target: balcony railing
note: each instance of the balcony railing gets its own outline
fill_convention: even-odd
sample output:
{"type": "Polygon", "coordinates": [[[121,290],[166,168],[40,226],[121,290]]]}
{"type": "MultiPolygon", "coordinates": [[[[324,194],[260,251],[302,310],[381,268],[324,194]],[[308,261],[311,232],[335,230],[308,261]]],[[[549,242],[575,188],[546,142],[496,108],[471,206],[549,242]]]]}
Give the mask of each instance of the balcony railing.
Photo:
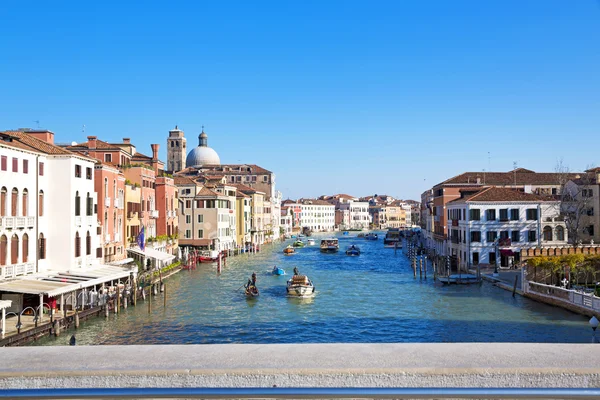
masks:
{"type": "Polygon", "coordinates": [[[18,229],[29,228],[33,228],[35,225],[35,217],[14,217],[11,216],[7,217],[0,217],[0,228],[9,229],[20,228],[18,229]]]}
{"type": "Polygon", "coordinates": [[[92,216],[87,216],[86,219],[86,224],[89,226],[93,226],[94,224],[94,217],[92,216]]]}
{"type": "Polygon", "coordinates": [[[35,225],[35,217],[27,217],[27,227],[29,228],[33,228],[35,225]]]}
{"type": "Polygon", "coordinates": [[[107,243],[111,241],[111,235],[110,233],[106,233],[104,239],[105,239],[105,243],[107,243]]]}
{"type": "Polygon", "coordinates": [[[150,218],[158,218],[159,216],[159,210],[152,210],[148,212],[150,213],[149,214],[150,218]]]}
{"type": "Polygon", "coordinates": [[[105,203],[105,207],[110,207],[111,202],[111,198],[109,197],[105,197],[104,201],[105,203]]]}
{"type": "Polygon", "coordinates": [[[31,274],[35,272],[35,264],[31,262],[26,263],[13,264],[0,267],[0,279],[9,279],[17,277],[22,275],[31,274]]]}
{"type": "Polygon", "coordinates": [[[120,199],[116,198],[114,200],[114,204],[113,204],[115,208],[120,208],[120,199]]]}
{"type": "Polygon", "coordinates": [[[75,225],[79,227],[82,225],[82,217],[80,216],[76,216],[75,219],[75,225]]]}

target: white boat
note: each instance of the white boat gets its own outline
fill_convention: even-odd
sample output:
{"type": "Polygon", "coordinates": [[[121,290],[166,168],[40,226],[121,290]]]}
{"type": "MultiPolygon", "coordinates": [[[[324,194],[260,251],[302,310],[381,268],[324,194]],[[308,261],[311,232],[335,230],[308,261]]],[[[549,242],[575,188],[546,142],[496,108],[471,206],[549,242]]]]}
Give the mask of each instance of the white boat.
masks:
{"type": "Polygon", "coordinates": [[[315,245],[315,240],[310,238],[308,239],[307,240],[307,244],[310,246],[315,245]]]}
{"type": "Polygon", "coordinates": [[[288,296],[302,297],[306,297],[311,296],[315,293],[315,288],[312,282],[307,276],[303,275],[294,275],[287,283],[287,288],[286,288],[288,296]]]}
{"type": "Polygon", "coordinates": [[[320,251],[326,253],[330,253],[337,252],[339,249],[339,243],[337,238],[327,238],[321,240],[320,249],[320,251]]]}

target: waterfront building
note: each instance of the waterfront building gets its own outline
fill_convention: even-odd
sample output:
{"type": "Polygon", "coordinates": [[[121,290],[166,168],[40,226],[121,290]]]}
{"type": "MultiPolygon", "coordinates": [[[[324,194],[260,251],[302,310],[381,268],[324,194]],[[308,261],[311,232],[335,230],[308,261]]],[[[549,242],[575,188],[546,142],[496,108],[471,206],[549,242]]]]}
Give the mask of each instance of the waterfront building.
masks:
{"type": "Polygon", "coordinates": [[[122,234],[126,227],[125,222],[125,178],[123,174],[115,165],[104,162],[97,161],[94,168],[94,173],[95,191],[98,197],[98,217],[103,230],[101,238],[102,248],[102,254],[104,263],[109,263],[119,261],[126,258],[125,235],[122,234]]]}
{"type": "Polygon", "coordinates": [[[268,200],[263,200],[263,218],[264,222],[265,242],[269,243],[273,242],[274,238],[273,222],[272,207],[272,203],[268,200]]]}
{"type": "Polygon", "coordinates": [[[371,215],[369,213],[369,202],[349,201],[350,219],[350,227],[353,229],[369,229],[372,219],[371,215]]]}
{"type": "Polygon", "coordinates": [[[464,270],[474,265],[495,265],[498,261],[500,266],[509,267],[520,261],[520,253],[523,249],[565,245],[569,239],[564,221],[561,217],[559,201],[548,197],[524,192],[511,188],[490,187],[460,190],[460,198],[447,203],[446,215],[449,226],[449,238],[446,254],[450,256],[453,269],[459,267],[464,270]]]}
{"type": "Polygon", "coordinates": [[[169,131],[169,136],[167,140],[167,170],[173,172],[177,172],[181,170],[185,167],[185,161],[187,152],[186,145],[186,139],[182,130],[178,129],[176,125],[174,130],[169,131]]]}
{"type": "Polygon", "coordinates": [[[287,205],[300,210],[300,228],[308,228],[313,231],[320,232],[329,232],[334,230],[335,224],[335,206],[327,201],[315,199],[299,199],[297,202],[287,205]]]}
{"type": "Polygon", "coordinates": [[[130,270],[102,265],[103,257],[100,238],[102,234],[98,220],[98,205],[94,179],[95,159],[68,150],[54,144],[54,133],[44,130],[21,130],[0,133],[0,180],[2,187],[0,230],[0,298],[12,301],[11,312],[19,312],[25,307],[56,307],[58,296],[63,310],[67,304],[75,305],[75,293],[90,286],[129,276],[130,270]],[[24,280],[19,276],[36,274],[24,280]],[[73,293],[68,299],[63,295],[73,293]]]}
{"type": "Polygon", "coordinates": [[[251,244],[251,214],[252,212],[251,197],[240,191],[236,191],[236,211],[237,215],[236,222],[236,241],[238,247],[245,246],[251,244]]]}
{"type": "Polygon", "coordinates": [[[175,183],[179,190],[179,196],[180,218],[179,222],[180,234],[179,245],[187,247],[218,251],[236,248],[236,231],[235,212],[236,195],[235,188],[228,186],[222,187],[220,193],[186,177],[175,177],[175,183]]]}
{"type": "Polygon", "coordinates": [[[293,227],[293,213],[291,207],[283,206],[280,212],[281,216],[280,221],[281,234],[285,237],[289,237],[292,235],[293,227]]]}
{"type": "MultiPolygon", "coordinates": [[[[407,218],[407,207],[401,200],[397,200],[386,206],[387,228],[406,228],[409,221],[407,218]]],[[[408,206],[409,214],[408,218],[410,218],[410,206],[408,206]]]]}
{"type": "MultiPolygon", "coordinates": [[[[265,210],[264,203],[266,194],[253,188],[242,184],[235,184],[234,187],[239,191],[251,197],[251,222],[250,226],[251,242],[254,245],[261,245],[265,243],[266,232],[265,227],[265,216],[264,212],[265,210]]],[[[270,220],[270,214],[269,216],[269,222],[270,220]]]]}
{"type": "Polygon", "coordinates": [[[386,204],[378,204],[374,205],[369,205],[369,212],[371,216],[373,225],[375,229],[387,229],[387,208],[386,204]]]}
{"type": "Polygon", "coordinates": [[[339,208],[335,209],[334,225],[337,229],[344,230],[350,228],[350,211],[347,204],[339,208]]]}
{"type": "Polygon", "coordinates": [[[128,243],[128,247],[136,246],[136,242],[137,238],[140,233],[142,224],[141,219],[141,190],[140,186],[129,181],[127,181],[125,185],[125,192],[126,204],[125,208],[126,222],[126,242],[128,243]]]}
{"type": "Polygon", "coordinates": [[[155,191],[156,179],[155,171],[150,166],[140,163],[124,165],[124,174],[127,183],[131,183],[138,187],[140,192],[140,203],[141,207],[138,213],[138,217],[142,226],[145,228],[145,238],[155,238],[157,234],[156,225],[156,220],[158,217],[158,212],[156,209],[156,195],[155,191]]]}
{"type": "Polygon", "coordinates": [[[554,173],[540,173],[522,168],[507,172],[466,172],[434,185],[431,189],[433,193],[433,198],[430,206],[433,218],[433,230],[423,232],[426,242],[431,244],[430,249],[438,255],[446,255],[446,247],[445,242],[448,237],[448,227],[446,213],[446,204],[451,201],[460,198],[460,190],[480,189],[492,186],[518,189],[528,193],[538,194],[559,195],[564,178],[575,178],[581,174],[573,173],[568,174],[554,173]]]}
{"type": "Polygon", "coordinates": [[[570,217],[571,221],[571,226],[567,226],[569,231],[573,236],[569,238],[574,243],[596,244],[600,243],[600,168],[593,168],[586,171],[580,175],[567,181],[564,188],[565,192],[561,197],[562,202],[561,211],[570,217]]]}
{"type": "Polygon", "coordinates": [[[291,214],[292,222],[292,231],[297,231],[301,229],[301,205],[290,199],[286,199],[286,200],[282,202],[282,209],[287,207],[291,214]]]}

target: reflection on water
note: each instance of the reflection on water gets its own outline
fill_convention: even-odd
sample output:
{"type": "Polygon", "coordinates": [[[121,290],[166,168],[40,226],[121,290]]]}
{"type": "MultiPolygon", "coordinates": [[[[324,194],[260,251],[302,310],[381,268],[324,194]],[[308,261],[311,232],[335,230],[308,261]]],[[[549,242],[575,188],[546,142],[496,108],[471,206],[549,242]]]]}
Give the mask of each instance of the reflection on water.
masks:
{"type": "MultiPolygon", "coordinates": [[[[292,258],[282,255],[283,243],[267,247],[261,253],[230,258],[219,275],[214,264],[201,264],[197,270],[183,271],[167,280],[169,305],[164,310],[162,295],[155,299],[150,316],[143,302],[105,320],[100,318],[85,322],[77,332],[78,344],[160,344],[208,343],[383,342],[590,342],[591,334],[586,318],[561,309],[540,304],[487,284],[464,286],[445,286],[434,283],[431,271],[427,280],[414,279],[409,263],[400,251],[395,257],[393,249],[384,249],[382,240],[374,241],[340,235],[340,252],[336,254],[321,254],[317,245],[300,248],[292,258]],[[286,282],[291,276],[294,266],[312,279],[317,291],[315,297],[303,299],[287,297],[286,282]],[[242,286],[252,273],[256,271],[260,297],[247,300],[242,286]],[[343,250],[350,244],[358,244],[363,252],[357,257],[346,256],[343,250]],[[286,270],[287,275],[277,276],[271,274],[274,264],[286,270]]],[[[58,338],[45,338],[35,344],[67,346],[70,335],[69,331],[58,338]]]]}

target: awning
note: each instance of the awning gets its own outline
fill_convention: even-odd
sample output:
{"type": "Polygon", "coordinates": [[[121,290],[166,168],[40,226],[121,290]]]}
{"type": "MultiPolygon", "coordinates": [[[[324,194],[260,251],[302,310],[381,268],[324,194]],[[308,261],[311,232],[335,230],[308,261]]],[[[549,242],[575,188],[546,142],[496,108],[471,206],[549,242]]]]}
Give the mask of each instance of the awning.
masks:
{"type": "Polygon", "coordinates": [[[10,308],[12,303],[12,301],[10,300],[0,300],[0,310],[3,309],[10,308]]]}
{"type": "Polygon", "coordinates": [[[52,297],[108,282],[114,280],[129,277],[132,270],[120,267],[105,265],[97,268],[86,270],[77,270],[65,272],[49,272],[43,275],[23,277],[23,278],[0,283],[0,291],[17,293],[38,295],[43,294],[52,297]]]}
{"type": "Polygon", "coordinates": [[[136,248],[131,248],[127,250],[132,252],[146,257],[153,258],[159,261],[168,262],[174,259],[175,255],[153,249],[148,247],[143,251],[138,247],[136,248]]]}
{"type": "Polygon", "coordinates": [[[125,258],[125,259],[112,262],[109,263],[109,265],[120,266],[125,265],[127,264],[136,261],[132,258],[125,258]]]}
{"type": "Polygon", "coordinates": [[[510,257],[514,256],[514,252],[512,250],[508,249],[501,249],[500,252],[502,256],[506,256],[510,257]]]}

